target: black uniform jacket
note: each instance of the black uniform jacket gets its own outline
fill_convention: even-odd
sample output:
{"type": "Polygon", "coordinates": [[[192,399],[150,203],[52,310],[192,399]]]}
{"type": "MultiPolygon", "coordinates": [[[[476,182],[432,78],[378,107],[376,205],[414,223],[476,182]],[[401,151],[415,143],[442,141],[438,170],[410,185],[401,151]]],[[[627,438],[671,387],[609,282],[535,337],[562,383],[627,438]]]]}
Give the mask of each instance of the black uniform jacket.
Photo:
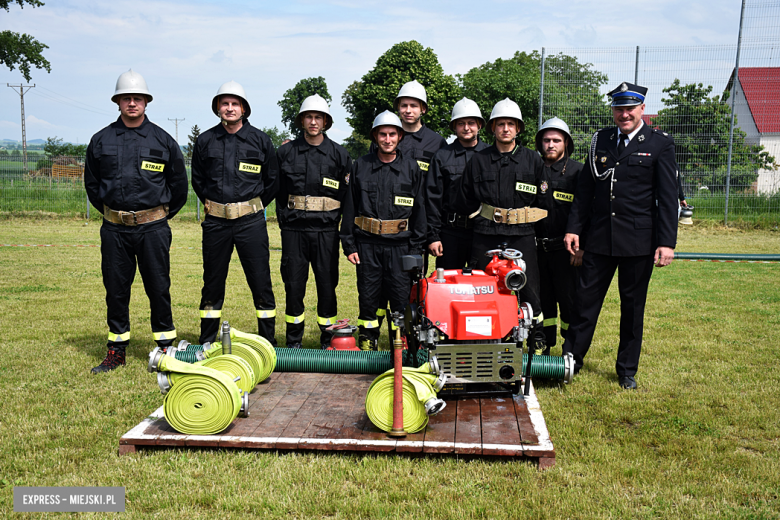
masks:
{"type": "Polygon", "coordinates": [[[549,166],[544,164],[542,178],[537,195],[537,206],[548,211],[547,216],[535,224],[537,237],[553,239],[561,238],[565,235],[567,222],[574,199],[579,174],[583,168],[583,164],[566,157],[549,166]]]}
{"type": "Polygon", "coordinates": [[[617,127],[602,129],[598,133],[595,151],[591,150],[588,161],[595,160],[596,174],[614,167],[614,173],[603,180],[594,179],[590,166],[584,167],[579,179],[566,232],[580,235],[584,251],[613,256],[638,256],[652,254],[658,246],[675,248],[677,233],[677,187],[674,139],[660,131],[644,125],[619,157],[617,151],[617,127]]]}
{"type": "Polygon", "coordinates": [[[395,160],[390,163],[381,162],[376,153],[370,153],[360,158],[352,164],[349,189],[345,201],[343,218],[340,235],[345,256],[357,251],[356,240],[366,243],[374,243],[384,245],[391,245],[408,243],[411,249],[409,253],[421,253],[425,245],[426,233],[424,174],[414,160],[406,158],[401,152],[397,152],[395,160]],[[354,223],[354,218],[360,216],[384,220],[409,219],[408,229],[396,234],[375,235],[357,228],[354,223]]]}
{"type": "MultiPolygon", "coordinates": [[[[85,168],[85,186],[90,203],[102,214],[105,205],[114,210],[137,211],[168,204],[169,210],[168,219],[172,218],[186,203],[188,191],[186,170],[181,151],[178,145],[170,135],[145,117],[140,127],[128,128],[119,117],[115,122],[95,134],[88,145],[85,168]]],[[[128,232],[155,225],[152,223],[136,227],[111,224],[128,232]]]]}
{"type": "MultiPolygon", "coordinates": [[[[408,133],[404,132],[404,136],[398,145],[397,149],[407,157],[416,160],[422,171],[427,172],[433,157],[437,151],[447,145],[446,140],[440,135],[423,124],[419,130],[413,133],[408,133]]],[[[371,143],[370,152],[376,152],[377,148],[375,143],[371,143]]]]}
{"type": "Polygon", "coordinates": [[[348,151],[325,136],[323,142],[318,146],[313,146],[307,143],[303,136],[280,147],[277,153],[280,175],[280,179],[276,210],[280,228],[284,230],[298,230],[313,231],[336,230],[342,214],[344,197],[347,191],[351,162],[348,151]],[[289,209],[287,204],[289,195],[303,196],[326,197],[340,201],[342,208],[326,212],[289,209]]]}
{"type": "Polygon", "coordinates": [[[447,219],[449,214],[457,213],[455,206],[456,195],[454,187],[463,174],[467,163],[475,153],[489,147],[484,142],[478,141],[474,147],[464,148],[457,138],[454,142],[437,151],[433,158],[426,180],[426,192],[427,198],[426,213],[428,221],[428,242],[432,243],[441,240],[439,236],[443,221],[447,219]]]}
{"type": "MultiPolygon", "coordinates": [[[[482,202],[499,208],[514,209],[535,205],[538,188],[542,178],[543,162],[538,154],[518,144],[513,151],[503,154],[493,145],[473,155],[467,164],[462,178],[456,184],[456,208],[458,212],[467,215],[478,210],[482,202]]],[[[481,234],[492,235],[524,236],[534,234],[534,223],[514,224],[500,224],[477,215],[474,219],[474,231],[481,234]]]]}
{"type": "Polygon", "coordinates": [[[220,123],[200,135],[195,143],[192,159],[192,186],[200,201],[209,200],[223,204],[241,202],[260,196],[265,208],[274,199],[278,190],[278,180],[279,176],[275,149],[269,137],[263,132],[251,125],[248,120],[244,120],[241,130],[230,135],[220,123]]]}

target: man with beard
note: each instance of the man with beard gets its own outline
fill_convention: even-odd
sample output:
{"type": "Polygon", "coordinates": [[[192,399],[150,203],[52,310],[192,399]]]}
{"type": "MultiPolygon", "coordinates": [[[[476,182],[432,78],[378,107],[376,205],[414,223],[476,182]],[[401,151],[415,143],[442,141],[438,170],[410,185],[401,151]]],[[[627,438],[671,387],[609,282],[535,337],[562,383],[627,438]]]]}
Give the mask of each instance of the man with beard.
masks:
{"type": "Polygon", "coordinates": [[[571,320],[578,277],[578,267],[582,261],[582,250],[573,256],[566,250],[563,242],[567,221],[573,200],[578,177],[583,165],[569,157],[574,151],[574,144],[567,124],[556,116],[543,123],[535,137],[536,148],[544,159],[543,175],[537,196],[539,207],[548,210],[547,216],[536,223],[537,251],[540,276],[540,293],[546,342],[545,354],[549,354],[550,347],[555,346],[557,341],[558,306],[560,308],[560,333],[565,339],[571,320]]]}
{"type": "Polygon", "coordinates": [[[376,145],[376,150],[360,158],[352,164],[349,189],[345,199],[344,214],[341,229],[341,237],[344,253],[352,264],[357,265],[357,284],[359,296],[359,347],[364,350],[376,350],[379,333],[378,309],[383,300],[388,299],[393,312],[401,312],[408,301],[411,287],[409,274],[403,271],[401,257],[408,254],[421,254],[426,244],[426,231],[424,177],[416,161],[406,157],[397,147],[404,135],[401,122],[395,114],[385,111],[374,119],[371,137],[376,145]]]}
{"type": "Polygon", "coordinates": [[[277,154],[280,173],[280,186],[276,209],[282,238],[281,273],[286,292],[286,343],[288,348],[301,348],[303,339],[305,314],[304,300],[310,264],[314,274],[317,290],[317,322],[320,329],[320,344],[324,350],[330,345],[331,335],[325,328],[335,323],[337,309],[336,292],[339,276],[338,268],[339,246],[338,226],[342,211],[342,203],[348,187],[351,162],[347,151],[324,134],[333,124],[326,99],[316,94],[304,100],[295,121],[296,126],[304,131],[302,136],[281,146],[277,154]]]}
{"type": "Polygon", "coordinates": [[[626,389],[637,389],[635,378],[641,350],[645,304],[653,266],[663,267],[672,263],[677,234],[677,179],[674,140],[667,134],[643,124],[644,102],[647,88],[625,82],[611,92],[613,118],[616,126],[597,131],[592,137],[588,158],[589,172],[584,172],[579,178],[564,240],[568,251],[573,255],[582,248],[586,251],[580,272],[577,311],[563,346],[564,353],[573,352],[576,372],[580,369],[591,344],[601,307],[616,270],[621,303],[620,336],[616,365],[619,387],[626,389]]]}
{"type": "Polygon", "coordinates": [[[476,103],[464,97],[454,105],[449,126],[458,139],[441,149],[434,156],[428,174],[426,184],[427,197],[426,212],[429,230],[429,252],[436,257],[436,268],[461,269],[467,264],[471,256],[472,234],[472,222],[467,215],[457,213],[455,209],[455,184],[461,177],[467,163],[475,153],[487,148],[486,144],[479,139],[479,132],[484,126],[485,122],[476,103]]]}
{"type": "Polygon", "coordinates": [[[543,315],[541,311],[539,269],[537,261],[534,223],[545,217],[546,211],[535,207],[538,188],[542,180],[543,163],[539,155],[516,143],[516,137],[524,128],[521,111],[516,103],[507,98],[495,104],[487,125],[487,130],[495,135],[495,144],[474,154],[466,166],[464,174],[457,188],[457,207],[474,219],[474,231],[470,267],[483,270],[492,258],[486,256],[486,251],[502,247],[505,242],[508,248],[519,250],[526,264],[527,283],[520,291],[520,298],[532,306],[535,323],[529,343],[533,344],[534,354],[542,354],[546,348],[542,325],[543,315]]]}
{"type": "Polygon", "coordinates": [[[172,237],[168,221],[185,205],[188,190],[185,166],[179,146],[171,136],[148,119],[145,114],[146,107],[153,99],[142,76],[131,70],[119,76],[112,101],[118,104],[120,116],[116,121],[93,136],[88,146],[85,167],[85,186],[90,203],[104,216],[100,231],[103,281],[106,291],[108,338],[106,358],[91,370],[93,374],[107,372],[124,365],[130,336],[129,301],[137,263],[150,304],[153,339],[161,347],[172,345],[177,335],[173,322],[170,295],[170,248],[172,237]]]}
{"type": "Polygon", "coordinates": [[[248,122],[251,109],[242,86],[232,80],[221,86],[212,101],[212,110],[220,119],[221,123],[199,135],[194,147],[192,162],[192,184],[195,192],[206,208],[206,217],[202,223],[203,235],[204,282],[200,306],[201,326],[200,343],[214,341],[218,331],[225,294],[225,285],[232,252],[236,249],[252,294],[257,318],[259,335],[265,338],[275,346],[275,302],[270,274],[268,237],[264,209],[274,198],[278,189],[278,169],[275,150],[269,137],[248,122]]]}

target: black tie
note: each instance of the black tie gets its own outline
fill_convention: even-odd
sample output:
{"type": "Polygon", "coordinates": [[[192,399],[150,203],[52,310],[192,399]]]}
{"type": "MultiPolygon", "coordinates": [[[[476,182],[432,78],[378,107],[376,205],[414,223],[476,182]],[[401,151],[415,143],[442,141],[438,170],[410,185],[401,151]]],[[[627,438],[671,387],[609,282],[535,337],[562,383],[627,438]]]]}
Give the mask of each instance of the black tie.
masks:
{"type": "Polygon", "coordinates": [[[626,142],[628,139],[628,135],[621,132],[620,134],[619,132],[619,142],[617,150],[618,150],[618,155],[622,154],[626,147],[626,142]]]}

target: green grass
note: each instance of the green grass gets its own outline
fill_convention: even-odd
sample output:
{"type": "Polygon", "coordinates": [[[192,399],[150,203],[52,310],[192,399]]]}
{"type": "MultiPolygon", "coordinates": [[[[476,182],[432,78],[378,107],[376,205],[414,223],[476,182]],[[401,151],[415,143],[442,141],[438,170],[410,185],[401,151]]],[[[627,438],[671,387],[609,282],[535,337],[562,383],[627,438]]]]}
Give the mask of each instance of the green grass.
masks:
{"type": "MultiPolygon", "coordinates": [[[[88,370],[104,358],[106,330],[99,247],[0,247],[0,502],[0,516],[40,517],[13,513],[13,486],[125,486],[129,518],[648,518],[720,518],[759,519],[780,517],[780,411],[777,332],[780,321],[780,264],[679,262],[655,272],[651,283],[645,323],[645,340],[636,393],[619,390],[614,370],[619,310],[616,288],[612,287],[585,367],[571,386],[537,380],[537,392],[557,454],[557,466],[542,473],[529,463],[448,458],[185,449],[150,451],[118,457],[118,439],[163,403],[154,376],[146,372],[147,355],[153,346],[148,320],[149,306],[137,276],[131,304],[132,337],[127,367],[109,375],[91,376],[88,370]]],[[[195,342],[199,331],[198,305],[202,271],[200,228],[191,219],[173,219],[172,292],[174,319],[181,338],[195,342]]],[[[0,244],[99,245],[99,223],[73,219],[4,217],[0,222],[0,244]]],[[[721,228],[711,223],[681,229],[679,251],[761,253],[780,253],[779,232],[721,228]]],[[[239,330],[254,331],[256,325],[251,299],[238,259],[233,256],[224,314],[239,330]]],[[[339,316],[357,317],[354,268],[342,260],[339,290],[339,316]]],[[[317,342],[313,281],[310,276],[305,344],[313,348],[317,342]]],[[[278,273],[280,252],[271,251],[278,315],[284,314],[284,297],[278,273]]],[[[271,247],[280,247],[278,228],[271,224],[271,247]]],[[[277,339],[283,341],[284,327],[278,318],[277,339]]]]}

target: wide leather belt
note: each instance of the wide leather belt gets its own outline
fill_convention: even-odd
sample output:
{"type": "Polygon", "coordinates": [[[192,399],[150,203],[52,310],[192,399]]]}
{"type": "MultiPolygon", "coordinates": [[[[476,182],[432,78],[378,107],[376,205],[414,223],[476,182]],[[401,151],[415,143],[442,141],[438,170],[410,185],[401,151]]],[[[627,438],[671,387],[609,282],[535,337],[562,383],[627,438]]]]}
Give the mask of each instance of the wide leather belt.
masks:
{"type": "Polygon", "coordinates": [[[472,218],[477,215],[500,224],[507,224],[511,225],[529,223],[539,221],[547,216],[547,210],[536,208],[527,207],[514,209],[507,209],[494,207],[483,203],[480,210],[471,215],[472,218]]]}
{"type": "Polygon", "coordinates": [[[256,197],[248,201],[224,204],[218,203],[207,199],[205,203],[205,207],[207,215],[230,220],[239,218],[249,214],[253,214],[262,211],[264,208],[260,197],[256,197]]]}
{"type": "Polygon", "coordinates": [[[167,218],[168,213],[168,205],[161,205],[157,207],[138,211],[128,211],[114,210],[104,205],[103,218],[112,223],[127,226],[135,226],[157,221],[167,218]]]}
{"type": "Polygon", "coordinates": [[[397,234],[408,229],[408,219],[394,220],[383,220],[366,217],[356,217],[354,223],[362,230],[374,234],[397,234]]]}
{"type": "Polygon", "coordinates": [[[287,208],[291,210],[295,209],[307,211],[332,211],[341,207],[340,201],[327,197],[302,196],[290,195],[289,196],[287,204],[287,208]]]}
{"type": "Polygon", "coordinates": [[[564,238],[563,236],[553,238],[543,238],[537,237],[537,246],[545,252],[551,252],[565,249],[564,238]]]}
{"type": "Polygon", "coordinates": [[[473,222],[469,219],[467,215],[462,215],[455,213],[448,213],[446,219],[445,223],[450,227],[457,228],[473,228],[473,222]]]}

